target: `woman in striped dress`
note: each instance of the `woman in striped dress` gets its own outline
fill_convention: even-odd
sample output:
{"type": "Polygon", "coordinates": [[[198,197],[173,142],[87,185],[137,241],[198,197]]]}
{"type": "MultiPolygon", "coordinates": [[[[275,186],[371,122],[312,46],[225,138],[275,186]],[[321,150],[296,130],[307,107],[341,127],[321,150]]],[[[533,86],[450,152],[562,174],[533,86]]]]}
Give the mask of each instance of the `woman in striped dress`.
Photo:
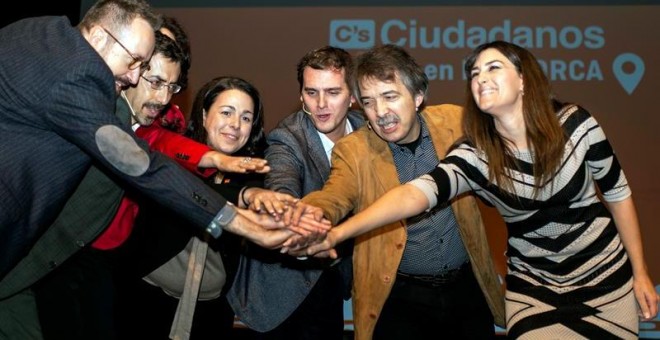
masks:
{"type": "Polygon", "coordinates": [[[507,333],[509,337],[534,339],[583,338],[637,338],[639,319],[650,320],[658,314],[658,299],[645,264],[637,215],[626,178],[603,131],[594,118],[582,107],[560,103],[553,98],[549,82],[534,56],[528,51],[511,43],[496,41],[479,46],[466,61],[465,68],[468,78],[466,112],[464,126],[466,139],[457,145],[433,172],[392,190],[366,210],[331,231],[323,242],[305,249],[307,254],[329,255],[334,244],[385,224],[412,216],[464,193],[473,192],[489,204],[495,206],[504,219],[508,229],[508,272],[506,280],[507,333]]]}

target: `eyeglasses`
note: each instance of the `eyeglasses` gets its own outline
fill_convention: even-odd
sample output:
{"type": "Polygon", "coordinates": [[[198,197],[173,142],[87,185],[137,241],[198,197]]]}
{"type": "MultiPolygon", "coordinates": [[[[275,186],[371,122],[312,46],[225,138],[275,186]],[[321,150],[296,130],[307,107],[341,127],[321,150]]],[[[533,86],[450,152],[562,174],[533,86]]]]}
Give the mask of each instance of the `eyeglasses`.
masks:
{"type": "Polygon", "coordinates": [[[176,94],[177,93],[181,90],[181,86],[177,84],[173,83],[169,84],[161,80],[151,80],[143,76],[141,76],[141,78],[148,82],[150,86],[151,89],[158,91],[164,88],[165,87],[167,87],[167,91],[172,94],[176,94]]]}
{"type": "Polygon", "coordinates": [[[105,28],[101,27],[120,47],[122,47],[133,60],[128,66],[129,70],[133,70],[139,68],[140,68],[141,73],[146,71],[150,68],[149,64],[140,57],[137,57],[127,48],[111,33],[105,28]]]}

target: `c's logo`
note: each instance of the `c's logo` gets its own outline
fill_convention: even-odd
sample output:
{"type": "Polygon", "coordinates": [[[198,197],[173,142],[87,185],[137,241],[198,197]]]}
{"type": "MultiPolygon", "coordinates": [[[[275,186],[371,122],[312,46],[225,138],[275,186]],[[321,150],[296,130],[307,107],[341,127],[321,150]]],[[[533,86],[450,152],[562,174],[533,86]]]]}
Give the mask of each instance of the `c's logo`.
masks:
{"type": "Polygon", "coordinates": [[[367,49],[373,47],[375,44],[375,22],[372,20],[332,20],[330,23],[330,31],[329,44],[336,47],[347,49],[367,49]]]}

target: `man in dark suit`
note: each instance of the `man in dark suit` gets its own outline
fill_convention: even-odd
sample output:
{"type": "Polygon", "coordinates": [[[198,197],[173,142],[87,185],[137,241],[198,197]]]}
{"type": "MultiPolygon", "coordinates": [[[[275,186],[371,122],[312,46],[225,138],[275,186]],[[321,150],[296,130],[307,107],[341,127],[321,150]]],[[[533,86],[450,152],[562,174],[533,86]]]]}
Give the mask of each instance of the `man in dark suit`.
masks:
{"type": "MultiPolygon", "coordinates": [[[[91,8],[76,30],[63,18],[45,17],[21,20],[0,30],[0,53],[3,57],[0,69],[3,90],[0,94],[0,155],[0,172],[2,176],[0,183],[0,279],[24,256],[35,239],[54,218],[79,183],[92,161],[158,202],[189,218],[198,227],[218,236],[221,228],[243,233],[249,221],[242,216],[231,222],[220,218],[234,216],[236,211],[219,195],[210,190],[198,179],[158,153],[150,153],[144,143],[137,142],[130,129],[123,127],[113,112],[118,91],[137,82],[151,55],[154,44],[154,29],[158,27],[159,18],[152,13],[146,2],[137,0],[101,1],[91,8]]],[[[259,232],[260,228],[253,224],[253,230],[259,232]]]]}
{"type": "MultiPolygon", "coordinates": [[[[113,301],[115,294],[113,279],[115,270],[125,270],[125,263],[120,262],[121,254],[117,249],[122,245],[132,232],[135,217],[139,209],[136,194],[123,188],[99,168],[92,166],[53,224],[38,240],[27,256],[0,282],[0,299],[5,295],[10,282],[20,280],[22,287],[39,280],[32,288],[36,298],[43,339],[114,339],[113,301]],[[49,241],[56,237],[64,237],[71,233],[76,234],[75,238],[88,246],[82,247],[72,247],[54,253],[49,241]],[[89,221],[79,219],[79,211],[88,211],[89,221]],[[50,262],[62,265],[49,266],[50,262]]],[[[141,77],[137,85],[124,90],[117,102],[116,114],[122,122],[136,130],[153,126],[160,111],[180,89],[178,82],[181,63],[186,57],[175,41],[156,31],[156,41],[149,68],[141,77]]],[[[151,148],[177,160],[180,165],[193,172],[200,169],[200,159],[210,152],[208,146],[197,143],[173,132],[147,140],[151,148]],[[159,146],[154,148],[157,139],[159,146]]],[[[198,175],[212,175],[215,169],[205,169],[198,175]]],[[[21,316],[25,326],[29,323],[27,316],[21,316]]],[[[154,230],[171,233],[162,229],[154,230]]]]}
{"type": "MultiPolygon", "coordinates": [[[[267,246],[277,245],[291,232],[286,230],[268,231],[254,222],[273,228],[283,226],[269,218],[238,210],[194,176],[160,154],[149,152],[146,143],[137,141],[131,129],[113,114],[118,91],[136,83],[146,69],[154,47],[154,30],[159,24],[159,19],[144,1],[137,0],[101,0],[91,8],[76,29],[64,18],[45,17],[21,20],[0,30],[0,79],[2,83],[0,94],[0,164],[0,271],[0,284],[8,291],[21,291],[19,286],[30,283],[21,280],[5,281],[5,277],[28,252],[36,240],[47,230],[75,189],[83,185],[81,180],[92,162],[103,172],[124,185],[129,185],[191,221],[194,226],[217,237],[224,228],[267,246]]],[[[98,209],[79,209],[68,212],[84,226],[87,222],[89,227],[59,234],[57,238],[48,240],[53,246],[46,250],[55,260],[50,265],[56,267],[67,257],[56,254],[70,254],[72,248],[81,248],[110,220],[98,218],[98,209]]],[[[20,328],[22,324],[11,318],[11,308],[0,308],[3,315],[0,336],[11,336],[14,327],[20,328]]],[[[33,308],[29,303],[22,303],[21,294],[9,295],[9,300],[16,296],[13,306],[33,308]]],[[[115,190],[107,193],[109,200],[122,193],[115,190]]],[[[113,211],[107,211],[106,216],[111,219],[113,211]]]]}
{"type": "MultiPolygon", "coordinates": [[[[136,84],[141,74],[145,71],[154,46],[154,31],[159,25],[159,17],[153,13],[146,2],[138,0],[103,0],[93,5],[76,29],[64,18],[45,17],[21,20],[0,30],[0,52],[3,56],[0,66],[0,80],[2,84],[0,94],[0,174],[0,281],[25,256],[34,242],[52,222],[79,183],[93,161],[99,168],[190,220],[194,226],[217,237],[223,228],[268,246],[278,245],[290,232],[286,230],[267,231],[252,220],[271,228],[282,226],[266,218],[236,209],[194,176],[160,154],[149,152],[145,143],[137,141],[131,129],[124,126],[114,114],[116,96],[121,89],[136,84]]],[[[69,238],[55,240],[51,246],[56,249],[77,241],[74,234],[69,238]]],[[[86,218],[89,211],[79,211],[80,218],[86,218]]]]}
{"type": "MultiPolygon", "coordinates": [[[[241,261],[238,276],[227,297],[239,318],[252,329],[259,331],[261,339],[342,339],[344,326],[343,311],[343,298],[347,296],[351,272],[350,258],[344,258],[340,264],[308,259],[298,259],[277,253],[258,256],[241,261]]],[[[301,94],[302,109],[285,118],[269,133],[266,157],[272,169],[266,176],[265,184],[268,189],[289,194],[300,198],[312,191],[321,189],[330,173],[330,152],[335,143],[341,138],[364,124],[362,113],[349,109],[355,100],[351,94],[349,78],[352,66],[351,56],[345,51],[334,47],[326,46],[309,52],[298,62],[297,71],[301,94]]]]}

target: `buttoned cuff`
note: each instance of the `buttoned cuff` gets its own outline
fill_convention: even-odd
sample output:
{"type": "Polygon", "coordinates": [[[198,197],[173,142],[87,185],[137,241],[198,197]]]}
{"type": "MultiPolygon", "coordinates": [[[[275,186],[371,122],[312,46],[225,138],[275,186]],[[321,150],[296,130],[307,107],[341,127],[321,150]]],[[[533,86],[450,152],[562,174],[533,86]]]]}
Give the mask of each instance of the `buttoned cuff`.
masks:
{"type": "Polygon", "coordinates": [[[227,202],[225,206],[221,209],[208,226],[206,230],[210,235],[217,239],[221,236],[224,227],[230,223],[235,217],[237,213],[236,209],[232,203],[227,202]]]}

